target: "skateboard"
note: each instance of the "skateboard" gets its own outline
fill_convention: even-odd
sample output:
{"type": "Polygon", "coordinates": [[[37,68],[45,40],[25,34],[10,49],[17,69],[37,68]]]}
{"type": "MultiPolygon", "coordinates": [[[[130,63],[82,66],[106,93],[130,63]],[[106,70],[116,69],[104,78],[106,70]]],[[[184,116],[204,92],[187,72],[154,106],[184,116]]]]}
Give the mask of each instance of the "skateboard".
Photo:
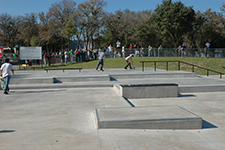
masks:
{"type": "Polygon", "coordinates": [[[5,85],[4,81],[2,76],[0,76],[1,88],[4,89],[5,85]]]}

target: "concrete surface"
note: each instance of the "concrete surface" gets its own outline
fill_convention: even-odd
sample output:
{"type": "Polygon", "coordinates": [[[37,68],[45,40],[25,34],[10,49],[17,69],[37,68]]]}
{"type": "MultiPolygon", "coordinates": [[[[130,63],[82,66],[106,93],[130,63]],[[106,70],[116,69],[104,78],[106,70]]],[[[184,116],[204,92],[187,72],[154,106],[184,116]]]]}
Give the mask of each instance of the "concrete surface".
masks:
{"type": "Polygon", "coordinates": [[[121,96],[122,96],[129,99],[138,98],[163,98],[174,97],[178,97],[178,85],[176,84],[172,84],[166,83],[168,84],[163,83],[165,84],[120,84],[119,92],[121,96]]]}
{"type": "Polygon", "coordinates": [[[178,105],[188,110],[197,114],[203,118],[203,130],[153,130],[131,129],[105,129],[97,130],[95,124],[94,117],[94,113],[95,108],[122,107],[131,107],[130,104],[118,95],[117,91],[112,88],[73,88],[61,89],[41,89],[35,90],[31,89],[23,90],[12,90],[8,96],[1,94],[0,105],[0,150],[51,150],[59,150],[63,149],[72,150],[109,150],[122,149],[126,150],[160,149],[172,150],[177,149],[188,150],[192,149],[205,150],[225,150],[225,120],[224,116],[225,112],[224,105],[225,107],[225,92],[217,93],[195,93],[183,94],[178,98],[156,99],[131,99],[130,101],[137,107],[161,105],[178,105]]]}
{"type": "Polygon", "coordinates": [[[107,69],[103,72],[96,72],[94,69],[86,70],[85,69],[80,72],[76,71],[71,71],[69,70],[63,73],[61,70],[57,71],[52,71],[46,74],[45,71],[17,71],[14,77],[10,80],[11,89],[19,89],[40,88],[38,89],[47,88],[67,88],[94,87],[98,87],[102,85],[105,86],[111,87],[115,84],[158,84],[173,83],[178,84],[178,91],[183,93],[196,92],[220,92],[225,90],[225,80],[223,79],[213,78],[216,76],[210,77],[200,76],[196,76],[196,73],[193,73],[181,71],[167,71],[158,69],[155,71],[152,69],[146,69],[143,73],[140,68],[135,70],[115,69],[107,69]],[[54,82],[58,85],[53,84],[54,82]]]}
{"type": "MultiPolygon", "coordinates": [[[[158,150],[170,150],[179,149],[186,150],[194,149],[201,150],[225,150],[225,108],[225,91],[221,92],[208,92],[198,93],[197,91],[189,93],[180,92],[179,97],[173,98],[127,99],[122,98],[113,87],[114,84],[157,83],[175,83],[182,87],[196,87],[198,86],[207,87],[219,86],[224,87],[225,83],[225,79],[218,79],[211,77],[162,78],[142,78],[134,79],[117,79],[109,81],[61,83],[53,84],[10,84],[11,89],[9,95],[3,95],[1,91],[0,96],[0,149],[3,150],[65,150],[113,150],[117,149],[124,150],[147,150],[151,149],[158,150]],[[95,108],[142,107],[156,106],[154,105],[178,105],[202,117],[203,121],[201,130],[163,130],[129,129],[105,129],[97,130],[94,118],[94,112],[95,108]]],[[[24,79],[48,77],[52,78],[57,75],[57,77],[80,76],[79,71],[71,72],[67,71],[63,74],[62,72],[49,72],[47,76],[36,71],[24,71],[15,73],[14,79],[24,79]]],[[[86,73],[89,75],[103,75],[111,73],[118,74],[119,71],[122,74],[138,74],[141,70],[123,70],[119,69],[107,70],[106,68],[105,72],[97,72],[93,70],[84,70],[80,73],[86,73]]],[[[167,72],[162,70],[158,72],[167,72]]]]}
{"type": "Polygon", "coordinates": [[[180,129],[184,130],[197,129],[202,129],[202,118],[191,112],[179,106],[175,105],[162,105],[158,106],[141,107],[123,108],[107,108],[95,109],[95,116],[96,124],[98,129],[108,129],[112,128],[117,129],[173,129],[180,129]]]}

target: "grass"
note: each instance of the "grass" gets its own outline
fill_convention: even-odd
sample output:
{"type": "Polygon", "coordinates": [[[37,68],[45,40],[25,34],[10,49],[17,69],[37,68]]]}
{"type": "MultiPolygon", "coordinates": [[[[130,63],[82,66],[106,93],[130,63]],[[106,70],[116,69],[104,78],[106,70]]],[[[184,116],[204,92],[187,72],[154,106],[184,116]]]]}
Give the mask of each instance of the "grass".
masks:
{"type": "MultiPolygon", "coordinates": [[[[136,68],[141,68],[142,66],[143,65],[139,62],[142,61],[182,61],[213,70],[223,73],[225,73],[225,69],[222,68],[222,66],[225,66],[225,58],[200,58],[180,57],[182,58],[174,57],[136,57],[132,59],[134,63],[136,68]]],[[[83,62],[70,64],[66,65],[56,64],[54,66],[46,67],[44,68],[72,68],[76,68],[91,69],[95,69],[97,65],[98,61],[99,60],[92,60],[94,61],[83,62]]],[[[107,58],[109,59],[105,59],[104,66],[105,69],[116,68],[123,68],[126,64],[126,62],[124,58],[107,58]]],[[[192,66],[181,63],[181,70],[185,71],[192,72],[192,66]]],[[[169,62],[169,70],[178,70],[178,63],[176,62],[169,62]]],[[[195,66],[195,72],[199,74],[200,75],[205,75],[207,74],[206,70],[197,68],[195,66]]],[[[158,62],[157,65],[157,69],[166,69],[166,63],[164,62],[158,62]]],[[[154,68],[154,64],[152,63],[145,63],[145,68],[154,68]]],[[[218,75],[218,73],[209,72],[210,75],[218,75]]]]}

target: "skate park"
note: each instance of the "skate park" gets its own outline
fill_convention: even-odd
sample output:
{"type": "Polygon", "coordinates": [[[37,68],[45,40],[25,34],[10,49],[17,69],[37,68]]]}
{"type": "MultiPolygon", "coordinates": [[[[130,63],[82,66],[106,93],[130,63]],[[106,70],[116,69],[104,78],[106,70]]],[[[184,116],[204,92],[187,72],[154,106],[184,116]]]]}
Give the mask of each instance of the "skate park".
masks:
{"type": "Polygon", "coordinates": [[[94,69],[72,70],[65,70],[64,72],[60,70],[50,71],[47,74],[45,70],[31,71],[16,71],[14,76],[10,82],[10,91],[9,95],[5,95],[1,94],[1,114],[0,125],[1,123],[0,136],[2,149],[108,149],[225,149],[224,139],[225,140],[224,112],[225,80],[215,76],[200,76],[196,73],[181,71],[169,71],[158,69],[148,68],[143,72],[139,67],[135,70],[113,69],[107,69],[103,72],[98,72],[94,69]],[[140,90],[134,89],[126,91],[125,87],[144,88],[140,90]],[[149,96],[147,91],[153,91],[149,96]],[[172,96],[169,93],[174,92],[172,96]],[[172,87],[173,91],[169,91],[172,87]]]}

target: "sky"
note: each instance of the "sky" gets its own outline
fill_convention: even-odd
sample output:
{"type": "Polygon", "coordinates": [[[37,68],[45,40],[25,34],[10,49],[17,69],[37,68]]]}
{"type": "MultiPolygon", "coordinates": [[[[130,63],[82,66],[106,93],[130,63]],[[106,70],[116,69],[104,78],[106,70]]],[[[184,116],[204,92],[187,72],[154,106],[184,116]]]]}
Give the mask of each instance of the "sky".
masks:
{"type": "MultiPolygon", "coordinates": [[[[35,13],[44,12],[48,12],[48,11],[52,4],[57,3],[63,1],[61,0],[0,0],[0,15],[4,13],[8,13],[12,16],[16,16],[20,15],[22,16],[26,14],[35,13]]],[[[157,6],[157,4],[162,4],[162,0],[106,0],[104,1],[108,3],[107,4],[104,8],[105,11],[110,12],[114,12],[117,10],[122,9],[120,10],[128,9],[132,11],[133,11],[154,10],[157,6]]],[[[220,9],[225,2],[225,0],[172,0],[173,2],[180,1],[186,6],[193,6],[194,10],[203,12],[210,8],[214,11],[219,12],[221,12],[220,9]]],[[[89,0],[74,0],[77,4],[77,5],[84,2],[89,0]]]]}

